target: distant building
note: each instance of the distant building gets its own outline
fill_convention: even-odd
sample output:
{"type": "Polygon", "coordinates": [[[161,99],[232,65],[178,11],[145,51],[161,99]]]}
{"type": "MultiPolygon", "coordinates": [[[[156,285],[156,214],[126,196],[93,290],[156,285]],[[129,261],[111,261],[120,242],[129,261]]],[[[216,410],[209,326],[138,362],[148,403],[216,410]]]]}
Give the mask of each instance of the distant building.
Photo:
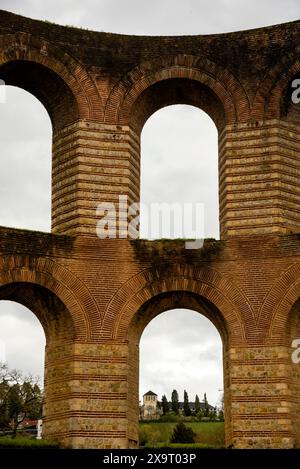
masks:
{"type": "Polygon", "coordinates": [[[157,398],[157,394],[151,391],[149,391],[143,395],[143,403],[140,409],[140,419],[143,420],[154,420],[159,419],[160,415],[157,398]]]}
{"type": "MultiPolygon", "coordinates": [[[[140,420],[155,420],[159,419],[162,414],[162,407],[161,402],[157,400],[157,394],[151,391],[149,391],[143,395],[143,403],[140,407],[140,420]]],[[[179,413],[182,414],[184,413],[184,402],[179,402],[179,413]]],[[[189,406],[192,413],[195,412],[195,402],[189,402],[189,406]]],[[[205,405],[204,401],[200,403],[200,409],[203,410],[205,409],[205,405]]],[[[216,408],[208,404],[209,410],[210,411],[216,410],[216,408]]],[[[170,411],[171,409],[171,402],[169,402],[170,411]]]]}

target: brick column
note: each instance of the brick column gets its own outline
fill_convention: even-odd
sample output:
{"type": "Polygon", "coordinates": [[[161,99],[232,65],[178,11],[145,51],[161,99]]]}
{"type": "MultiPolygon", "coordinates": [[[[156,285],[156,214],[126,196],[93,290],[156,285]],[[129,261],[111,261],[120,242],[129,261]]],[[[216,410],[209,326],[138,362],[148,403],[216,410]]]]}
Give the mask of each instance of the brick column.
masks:
{"type": "Polygon", "coordinates": [[[235,448],[292,448],[294,444],[292,417],[294,411],[291,400],[291,394],[289,386],[290,370],[290,353],[287,347],[279,346],[265,347],[247,347],[231,348],[229,353],[230,361],[231,422],[232,426],[232,443],[235,448]]]}
{"type": "Polygon", "coordinates": [[[72,401],[70,397],[72,393],[70,380],[72,375],[73,369],[72,357],[73,355],[73,344],[65,339],[58,341],[53,340],[48,342],[45,351],[45,365],[44,388],[43,423],[42,433],[44,438],[68,445],[71,441],[70,436],[71,423],[72,401]]]}
{"type": "Polygon", "coordinates": [[[226,126],[219,138],[220,190],[220,211],[221,233],[224,238],[233,235],[247,235],[271,233],[288,233],[300,230],[300,214],[298,203],[300,192],[300,180],[299,176],[300,164],[298,156],[300,147],[300,138],[298,126],[276,119],[250,124],[239,124],[226,126]]]}
{"type": "Polygon", "coordinates": [[[96,236],[96,226],[98,219],[96,212],[98,204],[102,202],[111,202],[118,205],[120,195],[127,195],[129,204],[139,201],[140,171],[139,158],[139,140],[129,126],[107,125],[84,120],[70,125],[54,135],[53,142],[52,228],[54,233],[64,233],[96,236]]]}
{"type": "Polygon", "coordinates": [[[46,400],[44,426],[44,437],[59,441],[63,447],[82,448],[129,448],[129,442],[127,412],[127,371],[128,367],[127,354],[127,346],[118,345],[86,344],[76,343],[66,348],[56,346],[47,348],[46,371],[46,400]]]}

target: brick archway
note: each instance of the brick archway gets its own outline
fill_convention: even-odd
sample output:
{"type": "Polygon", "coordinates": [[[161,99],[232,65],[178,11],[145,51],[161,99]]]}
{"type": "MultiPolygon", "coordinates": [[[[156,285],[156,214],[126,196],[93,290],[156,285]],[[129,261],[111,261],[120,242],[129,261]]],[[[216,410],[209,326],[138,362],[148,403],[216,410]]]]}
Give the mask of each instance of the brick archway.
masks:
{"type": "Polygon", "coordinates": [[[200,269],[196,267],[177,264],[173,265],[158,265],[151,269],[142,272],[132,278],[122,286],[112,299],[104,314],[102,330],[102,336],[125,341],[131,323],[139,310],[146,302],[159,295],[169,292],[185,292],[200,296],[212,303],[218,308],[233,342],[242,343],[247,333],[247,328],[253,321],[254,315],[243,293],[231,282],[229,278],[212,269],[200,269]],[[245,310],[242,317],[238,312],[241,307],[245,310]]]}
{"type": "Polygon", "coordinates": [[[133,277],[124,285],[118,291],[107,308],[103,323],[103,339],[110,340],[117,344],[128,343],[128,361],[131,371],[128,381],[129,418],[133,441],[137,437],[139,356],[139,343],[141,334],[149,322],[155,317],[164,311],[176,308],[186,308],[196,311],[205,316],[212,322],[220,334],[223,346],[224,392],[226,441],[229,445],[232,437],[231,406],[231,385],[229,377],[231,364],[230,348],[238,347],[244,343],[253,326],[254,314],[248,304],[247,298],[227,276],[221,274],[216,270],[208,268],[199,269],[197,266],[176,264],[162,264],[133,277]]]}
{"type": "MultiPolygon", "coordinates": [[[[191,80],[199,84],[205,85],[219,100],[224,110],[224,122],[229,123],[233,123],[237,121],[246,121],[249,116],[249,103],[248,98],[242,86],[234,76],[227,70],[222,69],[216,64],[207,59],[200,59],[199,57],[186,55],[166,57],[143,63],[127,74],[111,91],[106,105],[105,116],[105,122],[118,122],[123,125],[131,122],[134,105],[140,96],[148,89],[152,86],[169,79],[170,87],[172,87],[172,80],[181,79],[191,80]]],[[[213,107],[204,109],[215,121],[213,107]]],[[[140,127],[144,124],[146,118],[143,118],[140,127]]],[[[194,103],[201,108],[201,103],[194,103]]],[[[172,104],[177,104],[175,100],[172,104]]],[[[182,104],[186,104],[183,100],[182,104]]]]}
{"type": "MultiPolygon", "coordinates": [[[[298,314],[300,292],[299,129],[299,112],[292,107],[282,113],[282,106],[289,80],[299,73],[299,21],[253,30],[211,35],[165,37],[127,36],[90,31],[41,22],[0,10],[0,77],[35,94],[51,115],[54,128],[52,194],[52,234],[0,228],[0,294],[37,308],[49,336],[46,352],[47,397],[45,408],[45,436],[58,440],[65,448],[138,448],[137,419],[137,361],[139,335],[149,320],[164,309],[177,305],[189,307],[209,317],[222,335],[224,347],[224,378],[227,444],[239,448],[291,448],[300,443],[299,420],[293,414],[299,379],[298,369],[290,370],[288,335],[290,310],[298,314]],[[147,118],[158,109],[173,104],[189,104],[202,108],[214,120],[219,132],[219,182],[221,241],[206,240],[201,249],[187,250],[183,240],[160,240],[98,239],[95,232],[98,220],[96,209],[101,202],[119,204],[119,195],[126,195],[128,204],[139,202],[140,131],[147,118]],[[55,317],[69,317],[62,335],[56,326],[55,317]]],[[[124,236],[122,220],[120,234],[124,236]]]]}
{"type": "Polygon", "coordinates": [[[300,297],[300,263],[294,263],[286,270],[285,270],[273,285],[266,296],[262,305],[258,319],[258,327],[263,331],[268,332],[268,340],[271,342],[279,339],[283,345],[291,345],[286,343],[286,334],[288,326],[289,314],[293,306],[300,297]],[[269,318],[269,324],[266,324],[266,318],[269,318]],[[272,314],[268,314],[271,310],[272,314]]]}
{"type": "Polygon", "coordinates": [[[19,86],[37,97],[45,107],[50,116],[54,131],[58,131],[66,125],[75,122],[81,118],[101,118],[102,107],[101,98],[98,91],[85,69],[64,50],[60,49],[57,45],[41,38],[23,33],[0,35],[0,76],[7,85],[19,86]]]}
{"type": "Polygon", "coordinates": [[[99,329],[101,320],[97,306],[91,296],[86,286],[67,269],[51,259],[36,259],[15,255],[8,257],[2,257],[0,265],[0,284],[1,288],[8,287],[15,284],[25,284],[39,286],[49,291],[59,299],[65,306],[70,316],[75,335],[74,338],[78,340],[91,340],[99,334],[99,329]],[[92,323],[91,318],[87,313],[87,307],[94,312],[92,323]]]}
{"type": "Polygon", "coordinates": [[[282,99],[283,99],[290,81],[300,70],[299,49],[299,45],[295,50],[291,50],[277,61],[275,65],[269,69],[267,74],[263,78],[257,90],[253,100],[252,109],[252,117],[257,120],[278,118],[282,117],[282,99]]]}

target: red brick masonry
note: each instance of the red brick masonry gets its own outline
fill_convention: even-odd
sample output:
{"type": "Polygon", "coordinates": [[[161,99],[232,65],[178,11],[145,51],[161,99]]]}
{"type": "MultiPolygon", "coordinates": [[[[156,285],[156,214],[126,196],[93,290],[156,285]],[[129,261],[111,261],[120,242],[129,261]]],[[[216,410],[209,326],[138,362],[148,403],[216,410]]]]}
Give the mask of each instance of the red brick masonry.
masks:
{"type": "Polygon", "coordinates": [[[31,309],[43,325],[47,339],[46,356],[44,435],[72,448],[125,448],[138,446],[138,351],[140,335],[150,320],[163,311],[177,307],[193,309],[208,317],[218,329],[223,340],[226,442],[239,448],[288,448],[300,446],[300,365],[291,363],[292,340],[300,337],[299,305],[300,289],[300,167],[299,106],[291,102],[291,82],[300,74],[299,45],[300,21],[254,30],[207,36],[155,37],[125,36],[64,27],[0,11],[0,78],[33,94],[45,105],[53,123],[53,234],[0,228],[0,298],[18,301],[31,309]],[[219,132],[220,220],[222,241],[207,241],[200,250],[185,250],[183,241],[152,241],[117,239],[100,240],[96,236],[96,208],[100,201],[117,201],[119,194],[127,195],[131,203],[139,200],[140,132],[147,118],[160,107],[178,103],[192,104],[206,111],[214,121],[219,132]]]}

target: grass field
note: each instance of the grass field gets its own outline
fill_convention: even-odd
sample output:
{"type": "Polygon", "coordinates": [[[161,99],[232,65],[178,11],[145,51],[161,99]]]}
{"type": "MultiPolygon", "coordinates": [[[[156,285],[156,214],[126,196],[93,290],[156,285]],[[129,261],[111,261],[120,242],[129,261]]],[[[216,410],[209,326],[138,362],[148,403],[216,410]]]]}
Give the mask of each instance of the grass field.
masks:
{"type": "Polygon", "coordinates": [[[53,443],[46,440],[37,440],[36,438],[32,437],[17,436],[16,438],[12,438],[9,436],[1,436],[0,439],[0,449],[3,448],[56,448],[59,446],[55,443],[53,443]]]}
{"type": "Polygon", "coordinates": [[[139,424],[140,438],[140,442],[141,446],[152,447],[188,447],[211,448],[221,448],[225,446],[224,435],[224,422],[184,422],[187,426],[191,427],[196,435],[195,440],[195,444],[184,445],[180,444],[171,444],[170,441],[176,423],[166,422],[142,422],[139,424]]]}

